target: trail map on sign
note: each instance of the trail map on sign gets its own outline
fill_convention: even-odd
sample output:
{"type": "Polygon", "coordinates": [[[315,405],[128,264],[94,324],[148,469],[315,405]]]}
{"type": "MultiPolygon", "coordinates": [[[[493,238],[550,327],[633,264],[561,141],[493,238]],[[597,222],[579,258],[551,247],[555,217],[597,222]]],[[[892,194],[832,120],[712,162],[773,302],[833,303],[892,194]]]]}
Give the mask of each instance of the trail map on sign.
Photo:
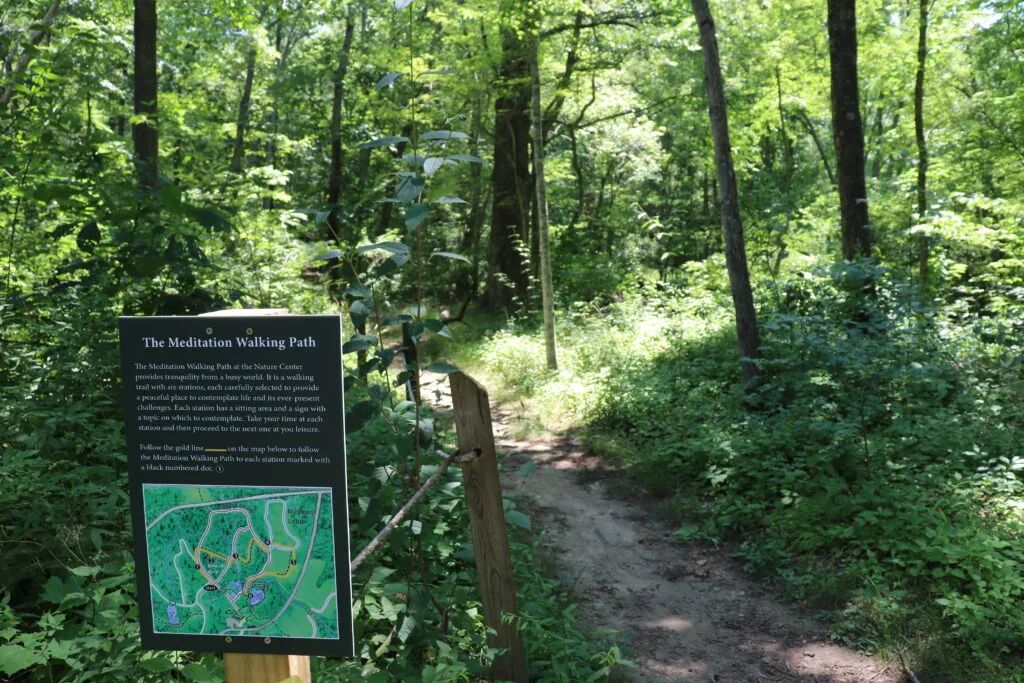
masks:
{"type": "Polygon", "coordinates": [[[143,484],[147,548],[154,633],[339,639],[338,603],[331,488],[143,484]]]}

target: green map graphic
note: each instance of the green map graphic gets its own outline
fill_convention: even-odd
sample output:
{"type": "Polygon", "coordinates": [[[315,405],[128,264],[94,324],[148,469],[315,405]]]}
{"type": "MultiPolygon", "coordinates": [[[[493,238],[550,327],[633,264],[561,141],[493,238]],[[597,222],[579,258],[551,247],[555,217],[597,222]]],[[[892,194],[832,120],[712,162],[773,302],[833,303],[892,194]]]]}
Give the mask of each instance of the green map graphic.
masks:
{"type": "Polygon", "coordinates": [[[337,591],[331,488],[204,486],[143,484],[150,586],[155,633],[331,639],[339,639],[337,591]]]}

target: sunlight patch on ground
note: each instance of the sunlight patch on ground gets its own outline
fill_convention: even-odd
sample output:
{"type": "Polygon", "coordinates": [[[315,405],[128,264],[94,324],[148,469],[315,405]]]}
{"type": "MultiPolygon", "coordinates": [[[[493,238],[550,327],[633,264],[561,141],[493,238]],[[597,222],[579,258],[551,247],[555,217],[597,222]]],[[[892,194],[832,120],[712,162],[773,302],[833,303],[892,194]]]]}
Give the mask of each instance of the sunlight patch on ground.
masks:
{"type": "Polygon", "coordinates": [[[657,628],[680,632],[694,628],[693,623],[688,620],[673,616],[669,616],[655,621],[646,622],[644,626],[650,628],[657,628]]]}

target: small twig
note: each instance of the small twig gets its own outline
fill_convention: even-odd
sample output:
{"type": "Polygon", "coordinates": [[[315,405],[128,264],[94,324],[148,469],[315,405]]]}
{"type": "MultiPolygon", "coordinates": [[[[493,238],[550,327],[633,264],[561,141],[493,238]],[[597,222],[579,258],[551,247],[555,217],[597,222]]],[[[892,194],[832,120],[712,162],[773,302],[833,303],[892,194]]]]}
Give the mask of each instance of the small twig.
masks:
{"type": "Polygon", "coordinates": [[[452,462],[465,463],[477,459],[481,454],[481,449],[477,448],[468,453],[456,453],[449,456],[442,462],[438,470],[417,490],[407,502],[391,519],[377,535],[351,562],[351,570],[355,571],[390,535],[407,514],[413,509],[425,493],[437,483],[441,476],[452,462]]]}

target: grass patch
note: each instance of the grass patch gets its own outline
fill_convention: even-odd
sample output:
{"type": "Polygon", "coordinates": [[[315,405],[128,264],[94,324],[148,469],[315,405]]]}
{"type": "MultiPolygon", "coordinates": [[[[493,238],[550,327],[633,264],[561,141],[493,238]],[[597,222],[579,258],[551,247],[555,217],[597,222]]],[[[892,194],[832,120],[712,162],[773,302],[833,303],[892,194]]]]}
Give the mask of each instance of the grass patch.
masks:
{"type": "Polygon", "coordinates": [[[788,598],[831,615],[834,638],[902,661],[928,680],[1024,681],[1024,617],[1016,607],[1024,596],[1024,486],[1019,475],[1024,468],[1017,446],[1024,423],[1019,397],[1024,353],[1019,344],[998,333],[998,322],[923,308],[897,283],[880,280],[871,316],[852,325],[856,306],[829,275],[805,280],[791,306],[763,315],[766,381],[753,396],[742,393],[730,312],[709,295],[623,301],[590,316],[561,316],[558,332],[561,371],[555,375],[540,367],[543,351],[538,330],[508,328],[485,335],[460,351],[464,363],[551,428],[573,428],[589,451],[598,452],[658,495],[671,496],[690,536],[733,540],[747,568],[781,587],[788,598]]]}

